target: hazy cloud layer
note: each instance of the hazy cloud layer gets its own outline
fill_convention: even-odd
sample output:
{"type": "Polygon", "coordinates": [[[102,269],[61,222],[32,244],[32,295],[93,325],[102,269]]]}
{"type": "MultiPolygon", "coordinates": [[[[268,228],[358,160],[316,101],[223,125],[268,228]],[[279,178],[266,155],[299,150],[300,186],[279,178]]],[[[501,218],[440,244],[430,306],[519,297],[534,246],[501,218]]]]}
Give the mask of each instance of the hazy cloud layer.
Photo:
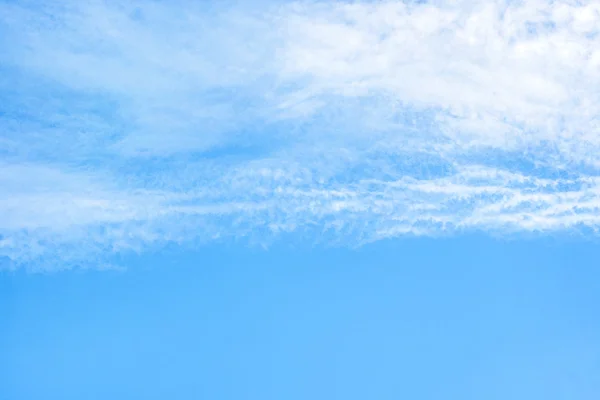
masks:
{"type": "Polygon", "coordinates": [[[193,245],[218,240],[239,240],[263,245],[283,237],[352,246],[379,239],[405,235],[444,235],[476,230],[497,234],[572,231],[594,235],[600,224],[600,2],[530,1],[374,2],[217,2],[104,2],[0,2],[0,258],[8,268],[57,269],[75,266],[107,266],[114,254],[157,249],[169,244],[193,245]]]}

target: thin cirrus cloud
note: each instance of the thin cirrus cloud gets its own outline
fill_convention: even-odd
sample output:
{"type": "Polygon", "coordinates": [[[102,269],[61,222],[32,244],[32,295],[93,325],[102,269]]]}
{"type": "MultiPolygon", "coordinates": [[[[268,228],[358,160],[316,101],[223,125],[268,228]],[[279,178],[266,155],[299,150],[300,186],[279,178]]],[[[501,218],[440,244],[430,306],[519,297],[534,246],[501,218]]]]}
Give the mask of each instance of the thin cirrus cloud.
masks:
{"type": "Polygon", "coordinates": [[[218,240],[243,240],[260,244],[283,237],[302,237],[310,241],[353,245],[403,235],[444,235],[477,230],[497,234],[585,230],[593,235],[600,225],[600,2],[540,1],[501,1],[405,2],[256,2],[251,6],[240,3],[150,2],[18,2],[0,4],[0,157],[0,255],[10,268],[52,269],[107,265],[112,256],[126,252],[154,250],[170,244],[192,245],[218,240]]]}

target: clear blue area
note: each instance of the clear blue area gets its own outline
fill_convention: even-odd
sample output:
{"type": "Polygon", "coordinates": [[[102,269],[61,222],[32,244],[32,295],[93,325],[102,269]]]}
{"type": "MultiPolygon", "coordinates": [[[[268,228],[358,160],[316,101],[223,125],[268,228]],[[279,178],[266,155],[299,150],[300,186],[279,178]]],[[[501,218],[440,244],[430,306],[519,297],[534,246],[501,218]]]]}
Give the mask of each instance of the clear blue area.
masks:
{"type": "Polygon", "coordinates": [[[127,260],[126,272],[74,271],[48,274],[4,273],[0,276],[0,400],[141,399],[425,399],[598,400],[600,394],[600,247],[597,243],[562,239],[507,241],[465,236],[453,239],[416,239],[382,242],[356,250],[338,249],[289,249],[281,246],[266,251],[233,246],[205,248],[191,254],[177,249],[127,260]]]}

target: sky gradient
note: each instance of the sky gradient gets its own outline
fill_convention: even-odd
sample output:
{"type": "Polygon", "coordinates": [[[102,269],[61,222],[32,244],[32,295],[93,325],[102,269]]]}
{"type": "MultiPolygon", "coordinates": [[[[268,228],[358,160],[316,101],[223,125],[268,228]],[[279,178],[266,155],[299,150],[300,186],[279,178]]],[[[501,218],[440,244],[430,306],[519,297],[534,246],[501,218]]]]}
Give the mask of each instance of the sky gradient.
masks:
{"type": "Polygon", "coordinates": [[[600,246],[600,1],[536,0],[368,1],[0,0],[0,400],[139,399],[432,399],[596,400],[600,398],[600,246]]]}

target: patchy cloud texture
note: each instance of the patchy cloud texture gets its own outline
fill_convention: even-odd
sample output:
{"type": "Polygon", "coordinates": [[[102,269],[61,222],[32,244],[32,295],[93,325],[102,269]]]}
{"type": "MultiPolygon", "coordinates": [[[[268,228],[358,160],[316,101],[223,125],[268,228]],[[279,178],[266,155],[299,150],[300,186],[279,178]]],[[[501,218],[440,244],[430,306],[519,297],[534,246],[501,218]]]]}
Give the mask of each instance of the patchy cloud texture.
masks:
{"type": "Polygon", "coordinates": [[[190,245],[216,240],[239,240],[261,244],[285,236],[351,246],[370,241],[405,235],[438,235],[477,230],[496,234],[571,231],[596,232],[600,224],[600,2],[528,1],[341,2],[178,2],[50,1],[0,2],[0,254],[4,266],[54,269],[78,266],[103,266],[116,254],[152,250],[171,244],[190,245]]]}

